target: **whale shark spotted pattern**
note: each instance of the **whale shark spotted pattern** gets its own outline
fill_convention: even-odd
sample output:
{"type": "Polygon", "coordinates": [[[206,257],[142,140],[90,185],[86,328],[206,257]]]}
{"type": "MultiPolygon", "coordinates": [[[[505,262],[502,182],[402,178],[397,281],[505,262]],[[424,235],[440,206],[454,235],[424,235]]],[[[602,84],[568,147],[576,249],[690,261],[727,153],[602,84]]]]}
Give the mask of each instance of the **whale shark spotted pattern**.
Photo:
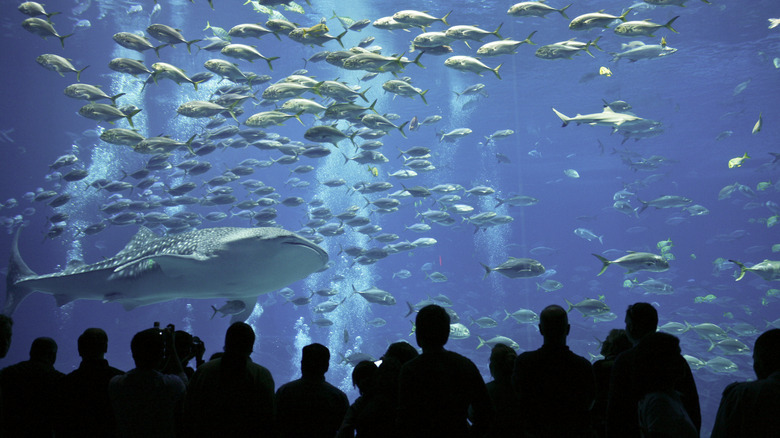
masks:
{"type": "Polygon", "coordinates": [[[121,303],[127,310],[140,306],[182,298],[204,299],[209,298],[223,298],[242,301],[246,304],[244,312],[233,315],[232,321],[243,321],[252,313],[258,296],[286,286],[324,267],[328,261],[328,254],[317,245],[294,233],[278,228],[267,227],[245,228],[212,228],[174,235],[159,237],[146,227],[141,227],[139,231],[122,250],[112,257],[90,265],[72,261],[64,271],[39,276],[29,268],[22,259],[18,249],[19,231],[14,238],[11,259],[6,282],[7,290],[3,313],[11,315],[26,296],[35,291],[53,294],[59,306],[78,299],[87,299],[121,303]]]}

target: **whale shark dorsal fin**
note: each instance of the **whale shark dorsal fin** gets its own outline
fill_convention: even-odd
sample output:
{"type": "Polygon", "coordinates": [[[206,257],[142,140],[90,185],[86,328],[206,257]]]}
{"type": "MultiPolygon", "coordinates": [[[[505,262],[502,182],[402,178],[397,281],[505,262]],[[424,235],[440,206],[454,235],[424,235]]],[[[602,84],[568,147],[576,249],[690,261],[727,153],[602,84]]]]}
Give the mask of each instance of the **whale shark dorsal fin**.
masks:
{"type": "Polygon", "coordinates": [[[146,242],[150,240],[158,238],[158,236],[146,226],[140,226],[138,231],[128,243],[126,247],[139,242],[146,242]]]}
{"type": "Polygon", "coordinates": [[[608,106],[604,106],[603,111],[605,113],[614,113],[614,111],[607,105],[608,106]]]}

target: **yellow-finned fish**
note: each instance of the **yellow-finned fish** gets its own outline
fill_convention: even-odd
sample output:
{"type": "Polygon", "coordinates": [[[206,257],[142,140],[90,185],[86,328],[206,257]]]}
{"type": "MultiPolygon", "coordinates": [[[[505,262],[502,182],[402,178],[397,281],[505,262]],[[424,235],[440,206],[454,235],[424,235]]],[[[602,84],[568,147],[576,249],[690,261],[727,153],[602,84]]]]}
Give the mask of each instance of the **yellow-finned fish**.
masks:
{"type": "Polygon", "coordinates": [[[602,66],[599,70],[599,74],[607,77],[611,77],[612,75],[612,73],[610,69],[606,67],[602,66]]]}
{"type": "Polygon", "coordinates": [[[733,158],[728,161],[728,167],[730,168],[741,167],[744,160],[751,158],[746,152],[742,157],[737,157],[733,158]]]}
{"type": "Polygon", "coordinates": [[[753,134],[760,132],[763,124],[762,117],[762,111],[759,115],[759,117],[753,128],[752,133],[753,134]]]}
{"type": "Polygon", "coordinates": [[[375,177],[377,177],[379,172],[377,167],[368,166],[368,171],[375,177]]]}

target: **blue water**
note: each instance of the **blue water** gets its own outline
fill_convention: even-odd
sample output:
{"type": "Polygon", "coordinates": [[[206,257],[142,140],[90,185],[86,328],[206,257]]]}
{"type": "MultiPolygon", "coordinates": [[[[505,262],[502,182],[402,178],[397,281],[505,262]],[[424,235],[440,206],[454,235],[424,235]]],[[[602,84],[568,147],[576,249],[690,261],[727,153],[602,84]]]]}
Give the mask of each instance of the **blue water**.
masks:
{"type": "MultiPolygon", "coordinates": [[[[513,222],[478,230],[454,212],[456,223],[419,234],[405,228],[421,221],[420,212],[441,208],[434,198],[403,198],[399,212],[370,214],[371,222],[407,241],[432,236],[436,245],[395,254],[365,267],[339,251],[341,246],[382,247],[349,227],[344,235],[325,238],[320,245],[329,252],[333,267],[290,286],[298,297],[326,287],[336,287],[346,301],[330,315],[332,327],[313,326],[310,307],[326,299],[316,295],[311,306],[295,307],[278,294],[263,295],[250,321],[259,336],[252,359],[270,368],[278,385],[297,377],[301,347],[313,341],[327,345],[333,354],[328,379],[355,397],[343,356],[360,351],[379,358],[389,343],[403,339],[413,342],[407,306],[444,293],[471,334],[467,339],[450,340],[448,347],[473,359],[488,380],[489,348],[476,349],[479,337],[509,336],[525,350],[538,348],[542,341],[534,325],[505,320],[505,312],[601,298],[617,316],[613,321],[595,322],[572,309],[569,345],[575,353],[592,358],[609,329],[621,327],[626,305],[642,300],[656,304],[661,322],[715,323],[725,330],[742,322],[761,332],[778,319],[777,285],[750,273],[736,283],[733,264],[716,270],[715,259],[737,259],[748,265],[779,257],[771,249],[780,239],[766,221],[777,213],[779,169],[769,152],[776,152],[778,88],[780,29],[768,29],[768,18],[780,17],[780,5],[768,0],[743,5],[732,2],[688,0],[687,7],[636,5],[628,19],[665,23],[677,14],[676,33],[660,28],[654,37],[617,37],[610,28],[573,32],[560,14],[519,19],[505,14],[512,2],[314,2],[301,14],[278,6],[278,12],[301,26],[312,26],[325,17],[333,35],[343,30],[332,14],[375,20],[403,9],[426,10],[438,18],[452,9],[448,24],[470,24],[491,31],[503,23],[500,34],[520,41],[535,29],[534,46],[520,45],[516,54],[481,59],[492,68],[500,64],[501,81],[488,71],[482,77],[444,67],[446,56],[422,55],[423,68],[410,64],[401,74],[426,93],[428,103],[383,92],[381,83],[394,78],[388,74],[361,83],[363,72],[342,70],[324,62],[303,64],[317,51],[341,49],[335,41],[314,48],[271,35],[237,42],[256,45],[265,56],[278,56],[272,72],[265,63],[234,60],[242,70],[271,75],[274,83],[304,66],[316,80],[340,80],[363,88],[380,113],[398,113],[397,123],[440,114],[442,121],[402,135],[394,130],[380,140],[389,162],[378,165],[376,177],[363,165],[342,160],[355,152],[347,140],[328,157],[257,169],[253,177],[277,188],[282,199],[291,196],[320,200],[336,214],[356,204],[369,216],[362,194],[319,184],[341,176],[351,186],[361,181],[390,181],[391,191],[369,196],[372,200],[408,186],[453,183],[467,189],[481,185],[492,187],[497,195],[477,197],[457,192],[477,212],[493,211],[514,218],[513,222]],[[607,127],[569,124],[565,129],[550,108],[571,116],[602,111],[602,99],[628,101],[636,115],[663,123],[663,135],[622,143],[623,137],[607,127]],[[669,240],[674,258],[668,271],[629,274],[616,265],[597,277],[601,264],[591,253],[604,253],[612,260],[628,251],[660,252],[657,243],[669,240]],[[537,287],[545,278],[511,279],[492,272],[485,280],[481,262],[494,267],[512,257],[535,257],[564,288],[546,293],[537,287]],[[708,209],[710,214],[693,216],[680,208],[648,209],[636,216],[615,211],[613,195],[624,188],[635,194],[627,199],[632,208],[663,195],[683,196],[708,209]],[[657,45],[662,35],[677,52],[660,59],[612,62],[609,53],[634,40],[657,45]],[[566,60],[544,60],[533,56],[537,46],[575,38],[587,42],[601,36],[598,50],[566,60]],[[404,181],[386,175],[405,168],[397,151],[416,146],[431,148],[434,170],[404,181]],[[359,290],[374,286],[392,292],[399,304],[381,307],[351,293],[353,285],[359,290]],[[526,207],[496,206],[495,196],[530,195],[540,202],[526,207]],[[673,286],[674,294],[648,294],[627,279],[640,283],[652,278],[673,286]],[[632,162],[658,155],[664,158],[655,170],[634,169],[622,160],[627,154],[632,162]],[[469,127],[474,132],[454,143],[440,142],[437,132],[469,127]],[[454,92],[482,82],[486,96],[458,97],[454,92]],[[498,328],[482,329],[468,322],[484,315],[499,320],[498,328]],[[719,200],[720,189],[736,182],[749,188],[719,200]],[[573,233],[576,228],[590,229],[604,241],[586,241],[573,233]],[[503,128],[515,131],[507,138],[487,142],[485,137],[503,128]],[[739,168],[728,168],[728,161],[747,152],[751,157],[739,168]],[[290,174],[300,163],[316,166],[309,174],[290,174]],[[434,270],[447,276],[443,283],[425,279],[434,270]],[[379,316],[388,322],[380,328],[366,323],[379,316]],[[409,279],[392,278],[403,268],[411,272],[409,279]],[[554,249],[535,256],[530,250],[541,246],[554,249]],[[761,113],[763,130],[750,134],[761,113]],[[291,176],[311,184],[293,188],[291,176]],[[577,170],[579,179],[564,175],[566,169],[577,170]],[[610,68],[612,76],[597,74],[602,66],[610,68]],[[497,152],[511,161],[498,163],[497,152]],[[711,294],[708,302],[694,302],[711,294]]],[[[175,116],[179,103],[206,99],[219,85],[216,78],[198,87],[164,80],[140,90],[143,80],[111,71],[107,61],[120,56],[157,63],[152,51],[142,55],[119,47],[110,37],[118,31],[143,31],[148,25],[153,2],[58,2],[47,3],[59,34],[75,33],[62,48],[56,38],[43,39],[20,28],[25,17],[11,1],[0,6],[3,27],[1,145],[0,212],[7,233],[0,233],[0,252],[10,253],[12,231],[24,221],[19,251],[36,273],[55,272],[75,257],[91,263],[116,254],[137,231],[137,226],[111,226],[95,236],[77,236],[77,230],[106,217],[98,208],[111,194],[84,186],[98,178],[116,179],[143,166],[148,157],[101,141],[96,134],[113,126],[83,118],[76,113],[85,102],[64,97],[62,90],[76,79],[71,72],[62,77],[35,64],[36,56],[50,52],[71,59],[77,70],[89,65],[80,80],[100,86],[109,94],[128,93],[117,101],[144,109],[133,119],[144,136],[168,135],[181,141],[203,131],[206,121],[175,116]],[[42,190],[70,193],[75,199],[55,211],[71,215],[64,234],[52,240],[45,237],[54,210],[23,195],[42,190]],[[91,176],[71,184],[51,176],[49,165],[60,155],[73,153],[91,176]],[[129,15],[128,9],[137,4],[144,10],[129,15]]],[[[208,355],[220,350],[228,319],[210,316],[225,300],[178,300],[125,311],[119,304],[80,300],[58,308],[50,295],[37,293],[27,298],[16,310],[13,345],[2,367],[26,359],[30,342],[39,335],[55,337],[60,347],[56,368],[66,373],[77,367],[76,337],[87,327],[102,327],[110,336],[108,359],[117,368],[131,369],[130,336],[157,321],[187,330],[205,340],[208,355]]],[[[205,22],[227,29],[243,22],[265,23],[269,16],[238,2],[192,2],[161,0],[161,11],[152,21],[180,28],[186,39],[213,37],[205,22]]],[[[704,437],[711,427],[723,387],[731,381],[753,378],[751,354],[728,355],[691,330],[680,335],[684,353],[706,361],[723,355],[739,368],[726,374],[707,366],[694,370],[702,405],[704,437]]],[[[219,150],[200,159],[212,162],[212,171],[196,177],[174,175],[175,169],[153,172],[171,186],[186,181],[204,182],[248,158],[267,160],[282,154],[252,148],[219,150]]],[[[347,49],[369,35],[386,55],[406,52],[419,29],[390,31],[369,27],[343,37],[347,49]]],[[[195,75],[207,59],[226,57],[178,45],[161,49],[161,59],[195,75]]],[[[600,9],[619,16],[632,2],[602,0],[578,2],[566,11],[570,18],[600,9]]],[[[295,232],[308,220],[305,207],[278,206],[277,225],[295,232]]],[[[293,119],[267,130],[303,143],[305,129],[319,122],[306,113],[303,126],[293,119]]],[[[453,55],[474,55],[480,42],[455,42],[453,55]]],[[[248,226],[248,220],[234,217],[215,224],[205,221],[200,226],[248,226]]],[[[268,109],[248,101],[239,120],[268,109]]],[[[185,208],[203,215],[215,211],[228,212],[229,206],[185,208]]],[[[241,201],[249,197],[239,180],[230,184],[241,201]]],[[[728,333],[751,347],[757,335],[728,333]]],[[[174,164],[192,157],[180,150],[169,161],[174,164]]],[[[121,194],[135,201],[145,196],[140,189],[121,194]]],[[[206,188],[200,187],[189,194],[202,197],[206,188]]],[[[164,196],[163,188],[153,188],[151,195],[164,196]]],[[[428,30],[446,30],[439,21],[428,30]]],[[[259,96],[270,83],[255,86],[259,96]]]]}

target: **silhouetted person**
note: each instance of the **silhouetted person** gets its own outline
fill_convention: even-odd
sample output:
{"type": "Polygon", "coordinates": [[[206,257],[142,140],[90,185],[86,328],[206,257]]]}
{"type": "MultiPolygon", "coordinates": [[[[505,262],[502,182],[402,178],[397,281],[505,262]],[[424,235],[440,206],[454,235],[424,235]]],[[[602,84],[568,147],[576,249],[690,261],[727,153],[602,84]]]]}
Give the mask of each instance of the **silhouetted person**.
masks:
{"type": "Polygon", "coordinates": [[[456,438],[474,436],[486,436],[492,421],[493,413],[485,384],[475,364],[467,358],[443,348],[449,338],[450,326],[450,318],[445,309],[437,305],[428,305],[420,310],[416,318],[416,339],[423,352],[417,357],[409,361],[402,367],[399,378],[398,423],[398,436],[409,437],[441,437],[456,438]],[[469,406],[473,407],[472,428],[467,424],[469,406]]]}
{"type": "Polygon", "coordinates": [[[588,360],[571,352],[565,343],[570,330],[566,310],[557,305],[549,305],[540,314],[539,330],[543,338],[543,346],[537,350],[522,353],[516,358],[512,379],[512,383],[519,397],[521,409],[517,414],[522,417],[523,428],[526,436],[539,437],[573,437],[590,436],[589,410],[595,397],[595,382],[591,365],[588,360]]]}
{"type": "Polygon", "coordinates": [[[729,385],[724,390],[711,436],[713,438],[780,437],[780,329],[775,328],[767,331],[758,337],[754,345],[753,358],[754,362],[753,366],[757,380],[750,382],[736,382],[729,385]]]}
{"type": "Polygon", "coordinates": [[[680,353],[679,339],[673,335],[661,332],[656,332],[645,336],[637,347],[635,367],[632,374],[633,384],[640,397],[638,408],[638,418],[641,436],[645,438],[699,438],[699,433],[686,411],[679,394],[674,388],[684,376],[687,363],[680,353]]]}
{"type": "Polygon", "coordinates": [[[78,369],[65,376],[60,382],[60,394],[61,418],[57,436],[74,437],[116,437],[116,425],[108,394],[108,386],[110,379],[125,372],[110,366],[104,356],[107,351],[108,339],[107,334],[101,328],[87,328],[78,339],[78,351],[82,360],[78,369]]]}
{"type": "Polygon", "coordinates": [[[12,331],[13,321],[11,317],[0,313],[0,359],[5,358],[10,347],[12,338],[12,331]]]}
{"type": "Polygon", "coordinates": [[[0,371],[0,392],[2,396],[3,420],[0,426],[0,437],[51,437],[54,430],[54,414],[56,407],[57,384],[64,375],[53,367],[57,356],[57,344],[53,339],[46,337],[39,337],[34,340],[31,346],[29,355],[30,359],[8,367],[0,371]]]}
{"type": "Polygon", "coordinates": [[[495,413],[495,419],[489,435],[491,437],[513,437],[522,430],[522,421],[518,413],[520,409],[519,399],[512,385],[512,376],[517,354],[512,348],[504,344],[496,344],[491,351],[489,366],[490,373],[494,380],[485,384],[495,413]]]}
{"type": "Polygon", "coordinates": [[[175,351],[172,329],[161,330],[153,328],[136,333],[131,341],[131,350],[136,367],[125,374],[113,377],[109,384],[109,394],[117,425],[117,437],[174,437],[177,417],[186,389],[186,376],[180,366],[178,374],[164,374],[158,371],[165,357],[166,348],[172,352],[171,357],[178,362],[175,351]]]}
{"type": "Polygon", "coordinates": [[[629,349],[633,346],[624,329],[612,329],[602,344],[600,353],[604,358],[596,361],[592,365],[596,383],[596,397],[591,412],[592,423],[595,431],[598,437],[604,437],[606,434],[606,414],[609,392],[611,374],[615,360],[619,354],[629,349]]]}
{"type": "Polygon", "coordinates": [[[317,343],[303,346],[301,364],[302,377],[281,386],[276,392],[277,414],[278,425],[280,438],[316,438],[323,437],[332,438],[338,431],[349,406],[348,398],[342,391],[325,381],[325,374],[329,368],[330,353],[327,347],[317,343]]]}
{"type": "MultiPolygon", "coordinates": [[[[379,438],[397,438],[396,413],[398,402],[398,378],[402,367],[405,363],[419,355],[416,349],[407,342],[400,341],[390,345],[381,359],[381,363],[372,378],[372,382],[365,392],[361,391],[361,404],[357,406],[359,410],[357,418],[353,421],[357,424],[356,431],[358,437],[379,438]]],[[[351,436],[345,434],[339,436],[351,436]]]]}
{"type": "Polygon", "coordinates": [[[236,322],[229,327],[225,335],[224,354],[198,367],[190,382],[185,400],[185,412],[184,417],[186,436],[203,437],[257,437],[274,436],[275,409],[274,393],[275,385],[271,373],[264,367],[253,362],[250,358],[255,340],[255,334],[251,326],[242,322],[236,322]]]}
{"type": "MultiPolygon", "coordinates": [[[[194,358],[196,359],[196,366],[201,366],[204,362],[202,358],[205,351],[205,347],[203,343],[198,337],[194,337],[188,332],[181,330],[176,330],[175,335],[176,351],[180,362],[188,379],[192,377],[195,371],[192,367],[188,366],[189,362],[194,358]]],[[[174,361],[167,361],[164,366],[162,372],[168,374],[177,374],[174,361]]]]}
{"type": "MultiPolygon", "coordinates": [[[[12,329],[13,321],[11,317],[0,313],[0,359],[5,358],[10,347],[12,338],[12,329]]],[[[3,423],[2,389],[0,387],[0,424],[3,423]]]]}
{"type": "MultiPolygon", "coordinates": [[[[650,304],[641,302],[628,306],[625,319],[627,335],[634,346],[617,357],[613,366],[607,410],[607,438],[631,438],[640,437],[640,432],[638,416],[638,404],[642,395],[639,388],[634,385],[632,379],[633,371],[637,366],[637,347],[647,335],[657,332],[658,316],[656,309],[650,304]]],[[[679,392],[684,407],[697,430],[701,429],[701,416],[697,389],[689,366],[686,360],[683,367],[683,377],[675,384],[674,389],[679,392]]]]}
{"type": "Polygon", "coordinates": [[[362,361],[357,364],[353,370],[352,375],[353,386],[357,388],[360,395],[348,409],[337,434],[337,438],[350,438],[354,437],[363,438],[373,436],[372,429],[376,426],[365,414],[366,408],[375,394],[375,388],[374,380],[378,367],[373,361],[362,361]]]}

